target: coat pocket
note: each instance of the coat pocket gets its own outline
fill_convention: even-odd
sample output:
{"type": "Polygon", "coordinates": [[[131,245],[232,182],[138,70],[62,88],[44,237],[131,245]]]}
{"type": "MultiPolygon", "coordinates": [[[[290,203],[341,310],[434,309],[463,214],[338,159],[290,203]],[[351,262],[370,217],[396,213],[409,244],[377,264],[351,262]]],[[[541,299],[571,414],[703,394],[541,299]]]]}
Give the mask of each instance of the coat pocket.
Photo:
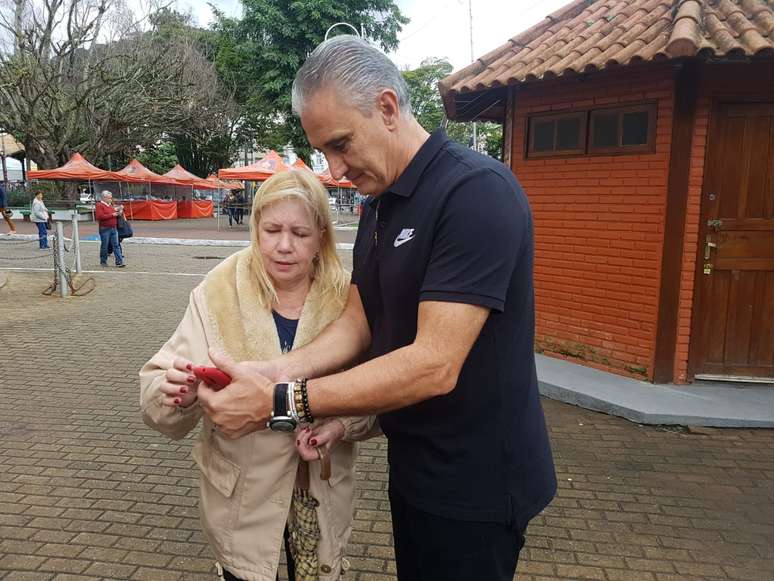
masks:
{"type": "Polygon", "coordinates": [[[200,440],[194,447],[192,453],[193,457],[203,476],[208,481],[210,485],[227,498],[231,497],[238,481],[240,473],[240,467],[227,459],[210,447],[206,445],[200,440]]]}

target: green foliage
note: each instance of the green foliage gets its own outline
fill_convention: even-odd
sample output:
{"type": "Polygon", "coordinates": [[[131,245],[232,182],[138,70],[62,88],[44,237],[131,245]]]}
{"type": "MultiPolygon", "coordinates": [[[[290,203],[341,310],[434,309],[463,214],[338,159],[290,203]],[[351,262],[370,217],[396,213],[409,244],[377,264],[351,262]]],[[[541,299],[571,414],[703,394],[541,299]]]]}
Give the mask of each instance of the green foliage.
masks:
{"type": "Polygon", "coordinates": [[[25,187],[20,185],[15,185],[7,190],[9,207],[24,208],[30,208],[33,199],[38,191],[42,191],[47,204],[52,201],[62,200],[67,198],[66,193],[62,186],[62,182],[46,182],[42,181],[30,186],[25,187]]]}
{"type": "Polygon", "coordinates": [[[230,165],[231,161],[229,153],[230,149],[229,145],[230,139],[222,134],[214,134],[201,140],[185,135],[174,136],[174,152],[179,163],[189,171],[200,177],[205,178],[219,169],[230,165]]]}
{"type": "MultiPolygon", "coordinates": [[[[441,97],[437,86],[439,81],[450,74],[454,68],[446,59],[438,58],[430,58],[423,61],[418,68],[402,72],[411,96],[412,110],[416,119],[427,131],[432,132],[443,125],[445,118],[445,114],[441,97]]],[[[497,159],[501,159],[502,137],[502,126],[496,123],[478,122],[476,125],[478,150],[497,159]]],[[[469,123],[449,122],[446,127],[448,135],[453,139],[467,146],[472,146],[473,124],[469,123]]]]}
{"type": "Polygon", "coordinates": [[[161,141],[152,147],[144,150],[137,155],[137,159],[150,170],[160,174],[164,174],[173,168],[178,162],[176,151],[175,144],[169,141],[161,141]]]}
{"type": "Polygon", "coordinates": [[[397,33],[407,21],[393,0],[348,0],[337,2],[322,0],[243,0],[243,16],[241,20],[226,17],[217,11],[215,29],[219,34],[215,63],[221,80],[233,89],[235,99],[241,108],[242,120],[237,131],[238,139],[261,148],[280,150],[290,142],[300,156],[308,157],[310,149],[298,120],[291,112],[291,87],[296,72],[310,52],[322,41],[328,28],[336,22],[346,22],[365,32],[366,37],[388,51],[398,47],[397,33]]]}
{"type": "Polygon", "coordinates": [[[423,61],[417,69],[404,71],[403,76],[409,89],[412,111],[416,119],[427,131],[431,132],[442,126],[445,116],[442,101],[437,86],[439,80],[449,75],[453,69],[452,65],[446,59],[430,58],[423,61]]]}

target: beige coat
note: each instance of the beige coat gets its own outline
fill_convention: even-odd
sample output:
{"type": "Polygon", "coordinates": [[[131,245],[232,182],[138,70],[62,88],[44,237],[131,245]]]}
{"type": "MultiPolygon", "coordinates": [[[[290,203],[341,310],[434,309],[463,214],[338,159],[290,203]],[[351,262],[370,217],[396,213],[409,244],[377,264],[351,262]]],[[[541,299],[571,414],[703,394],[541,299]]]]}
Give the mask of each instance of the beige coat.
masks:
{"type": "MultiPolygon", "coordinates": [[[[158,386],[177,355],[198,364],[213,365],[208,357],[208,347],[223,350],[236,360],[266,360],[280,355],[279,341],[271,311],[260,308],[250,267],[250,248],[234,254],[210,272],[202,283],[192,291],[188,308],[175,333],[140,371],[142,415],[146,424],[174,439],[181,439],[203,419],[202,431],[192,455],[200,470],[200,512],[203,529],[219,562],[234,575],[249,581],[275,581],[284,531],[299,460],[294,444],[295,435],[262,430],[235,440],[224,439],[196,403],[186,410],[165,406],[158,386]]],[[[332,475],[329,482],[319,480],[319,462],[310,463],[310,492],[320,503],[317,511],[321,534],[319,556],[321,581],[338,579],[342,570],[342,560],[351,530],[353,505],[355,444],[350,440],[364,437],[373,426],[373,418],[343,418],[346,430],[345,440],[336,446],[332,454],[332,475]]],[[[309,342],[340,314],[345,301],[345,296],[322,297],[320,288],[314,283],[303,308],[294,344],[297,348],[309,342]]]]}

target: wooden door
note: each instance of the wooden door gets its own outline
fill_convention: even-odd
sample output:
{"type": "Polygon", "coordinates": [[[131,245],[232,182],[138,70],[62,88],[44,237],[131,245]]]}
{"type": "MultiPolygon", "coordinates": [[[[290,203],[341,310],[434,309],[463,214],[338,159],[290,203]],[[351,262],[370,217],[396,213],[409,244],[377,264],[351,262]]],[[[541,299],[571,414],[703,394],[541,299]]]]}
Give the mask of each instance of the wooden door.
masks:
{"type": "Polygon", "coordinates": [[[690,362],[692,374],[699,379],[744,379],[774,382],[774,103],[719,104],[709,137],[709,151],[703,191],[690,362]]]}

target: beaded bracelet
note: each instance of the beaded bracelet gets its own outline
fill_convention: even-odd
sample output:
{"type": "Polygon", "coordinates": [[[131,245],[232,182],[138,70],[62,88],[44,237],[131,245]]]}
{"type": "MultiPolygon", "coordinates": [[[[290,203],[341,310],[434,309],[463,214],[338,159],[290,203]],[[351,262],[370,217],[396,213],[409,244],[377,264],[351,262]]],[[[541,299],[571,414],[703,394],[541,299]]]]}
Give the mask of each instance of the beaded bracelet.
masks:
{"type": "Polygon", "coordinates": [[[303,378],[299,380],[299,386],[302,400],[304,420],[310,424],[314,422],[314,419],[311,412],[308,399],[307,384],[307,378],[303,378]]]}

